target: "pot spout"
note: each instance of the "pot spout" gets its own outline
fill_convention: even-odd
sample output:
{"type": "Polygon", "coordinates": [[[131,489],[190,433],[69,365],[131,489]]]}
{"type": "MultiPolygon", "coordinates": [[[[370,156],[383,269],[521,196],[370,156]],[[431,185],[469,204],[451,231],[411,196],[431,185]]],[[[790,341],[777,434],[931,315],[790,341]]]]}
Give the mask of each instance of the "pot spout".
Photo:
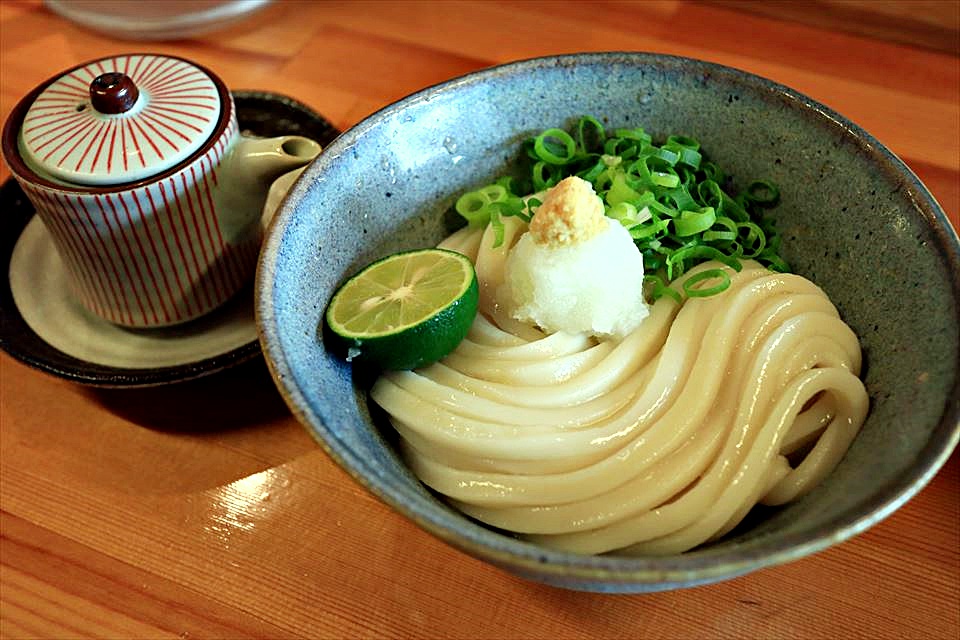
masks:
{"type": "Polygon", "coordinates": [[[310,139],[300,136],[291,135],[264,139],[241,137],[234,148],[230,158],[228,170],[232,177],[244,184],[256,184],[263,188],[263,198],[271,183],[281,175],[311,162],[321,151],[320,144],[310,139]]]}
{"type": "Polygon", "coordinates": [[[271,138],[249,138],[242,135],[230,149],[221,166],[220,174],[222,182],[218,190],[222,213],[221,224],[226,235],[232,238],[247,236],[259,227],[260,218],[271,185],[279,176],[308,164],[321,152],[321,145],[313,140],[300,136],[291,135],[271,138]]]}

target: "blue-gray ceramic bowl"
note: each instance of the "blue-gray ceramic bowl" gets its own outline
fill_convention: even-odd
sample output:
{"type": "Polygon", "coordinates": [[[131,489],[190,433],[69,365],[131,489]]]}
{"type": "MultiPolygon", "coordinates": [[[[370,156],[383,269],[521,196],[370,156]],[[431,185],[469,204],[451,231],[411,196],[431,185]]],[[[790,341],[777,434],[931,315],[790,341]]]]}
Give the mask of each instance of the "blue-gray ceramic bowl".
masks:
{"type": "Polygon", "coordinates": [[[257,310],[263,348],[280,389],[294,413],[330,455],[360,483],[405,516],[452,545],[524,577],[569,588],[613,592],[654,591],[714,582],[798,558],[845,540],[878,522],[918,492],[943,464],[958,441],[958,328],[960,248],[944,213],[913,173],[877,140],[841,115],[788,88],[738,70],[684,58],[633,53],[571,55],[523,61],[477,72],[419,92],[385,108],[342,135],[306,170],[275,218],[262,255],[257,282],[257,310]],[[566,126],[583,113],[605,117],[611,125],[642,126],[656,138],[676,131],[697,137],[715,160],[737,177],[766,177],[782,185],[782,203],[777,210],[785,257],[795,270],[822,285],[861,340],[867,361],[865,380],[871,399],[871,414],[841,465],[818,489],[792,505],[761,515],[723,540],[678,556],[654,558],[574,555],[544,549],[477,524],[442,503],[411,475],[392,448],[390,427],[371,419],[364,380],[323,348],[317,329],[335,287],[365,264],[394,251],[433,245],[452,229],[449,212],[459,193],[498,177],[517,159],[520,140],[549,126],[566,126]]]}

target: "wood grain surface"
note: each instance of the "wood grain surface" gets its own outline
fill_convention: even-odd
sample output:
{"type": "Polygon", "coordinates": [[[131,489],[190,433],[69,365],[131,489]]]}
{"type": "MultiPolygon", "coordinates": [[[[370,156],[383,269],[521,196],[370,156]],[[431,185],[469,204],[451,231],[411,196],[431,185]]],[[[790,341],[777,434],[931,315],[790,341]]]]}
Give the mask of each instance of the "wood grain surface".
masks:
{"type": "MultiPolygon", "coordinates": [[[[320,450],[287,410],[260,360],[206,380],[143,391],[98,391],[44,375],[0,354],[0,636],[7,638],[355,638],[359,637],[570,638],[959,638],[960,634],[960,460],[957,453],[917,497],[866,534],[811,557],[713,586],[644,596],[606,596],[568,592],[525,582],[456,551],[414,526],[361,489],[320,450]]],[[[904,159],[938,198],[955,226],[960,208],[960,62],[951,2],[930,32],[936,41],[905,44],[881,28],[854,36],[835,10],[801,24],[789,10],[740,11],[741,3],[641,2],[276,2],[250,19],[210,35],[159,43],[123,42],[73,26],[34,1],[0,1],[0,117],[34,85],[81,61],[114,53],[149,50],[186,56],[217,71],[231,88],[276,90],[299,98],[343,129],[396,99],[430,84],[501,62],[553,53],[595,50],[644,50],[692,56],[741,68],[792,86],[855,120],[904,159]]],[[[877,12],[877,20],[902,20],[902,11],[877,12]]]]}

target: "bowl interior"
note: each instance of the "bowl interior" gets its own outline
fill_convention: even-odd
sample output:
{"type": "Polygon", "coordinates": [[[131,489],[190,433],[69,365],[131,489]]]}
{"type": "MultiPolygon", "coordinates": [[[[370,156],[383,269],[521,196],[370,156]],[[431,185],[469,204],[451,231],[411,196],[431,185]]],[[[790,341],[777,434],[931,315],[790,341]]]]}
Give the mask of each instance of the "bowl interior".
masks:
{"type": "Polygon", "coordinates": [[[470,552],[530,577],[576,588],[628,591],[652,590],[712,581],[804,555],[862,531],[914,494],[944,461],[957,440],[958,244],[942,212],[912,173],[872,137],[828,109],[786,88],[742,72],[693,60],[645,54],[592,54],[527,61],[488,70],[423,91],[371,117],[335,141],[298,181],[274,222],[260,267],[258,311],[265,350],[289,404],[330,453],[366,486],[437,535],[470,552]],[[659,141],[672,132],[697,137],[709,157],[726,169],[738,186],[760,177],[780,184],[783,203],[774,211],[784,238],[783,255],[795,270],[824,288],[861,340],[866,362],[865,380],[871,399],[871,415],[840,466],[816,491],[788,507],[753,512],[746,523],[722,541],[670,558],[583,557],[547,551],[469,521],[439,502],[405,468],[391,447],[392,431],[381,416],[372,415],[365,391],[370,381],[325,351],[318,332],[323,311],[337,285],[369,261],[395,251],[434,245],[458,224],[449,212],[458,195],[508,171],[516,164],[521,140],[549,126],[568,126],[582,114],[592,114],[611,126],[642,126],[659,141]]]}

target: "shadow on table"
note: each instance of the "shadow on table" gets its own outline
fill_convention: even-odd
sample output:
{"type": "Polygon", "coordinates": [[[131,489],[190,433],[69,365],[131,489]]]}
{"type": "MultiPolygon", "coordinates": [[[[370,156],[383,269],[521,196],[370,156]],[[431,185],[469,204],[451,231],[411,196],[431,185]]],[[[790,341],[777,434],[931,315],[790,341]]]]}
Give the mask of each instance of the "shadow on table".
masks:
{"type": "Polygon", "coordinates": [[[89,483],[136,495],[165,495],[189,493],[217,488],[281,466],[303,455],[315,452],[318,446],[292,416],[275,386],[263,358],[259,358],[206,378],[158,387],[139,389],[114,389],[80,388],[76,390],[121,420],[100,425],[85,425],[65,435],[61,430],[52,446],[70,450],[69,462],[60,471],[89,483]]]}
{"type": "Polygon", "coordinates": [[[203,434],[265,425],[291,415],[272,380],[269,371],[261,356],[231,369],[200,379],[161,386],[138,389],[112,389],[90,388],[86,390],[91,399],[119,417],[149,429],[169,432],[203,434]]]}

